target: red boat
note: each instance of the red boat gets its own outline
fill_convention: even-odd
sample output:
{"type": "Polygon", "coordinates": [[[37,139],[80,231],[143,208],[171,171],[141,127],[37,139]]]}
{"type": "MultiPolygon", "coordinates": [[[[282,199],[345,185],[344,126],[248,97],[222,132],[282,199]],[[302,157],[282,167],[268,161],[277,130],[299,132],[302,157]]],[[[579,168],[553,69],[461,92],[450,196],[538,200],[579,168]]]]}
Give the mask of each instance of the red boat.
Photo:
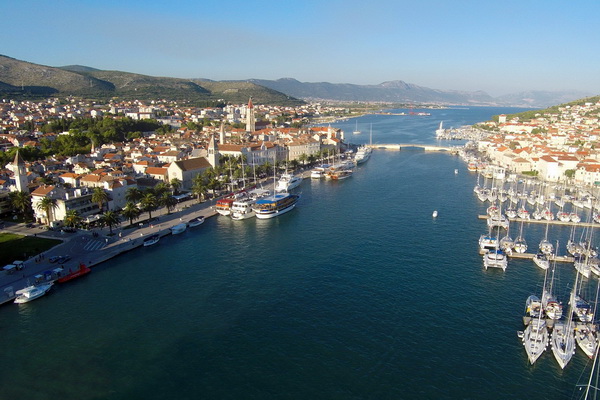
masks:
{"type": "Polygon", "coordinates": [[[57,280],[59,283],[63,283],[71,280],[91,272],[91,269],[84,264],[85,263],[80,263],[79,268],[79,270],[77,270],[66,275],[62,277],[57,280]]]}

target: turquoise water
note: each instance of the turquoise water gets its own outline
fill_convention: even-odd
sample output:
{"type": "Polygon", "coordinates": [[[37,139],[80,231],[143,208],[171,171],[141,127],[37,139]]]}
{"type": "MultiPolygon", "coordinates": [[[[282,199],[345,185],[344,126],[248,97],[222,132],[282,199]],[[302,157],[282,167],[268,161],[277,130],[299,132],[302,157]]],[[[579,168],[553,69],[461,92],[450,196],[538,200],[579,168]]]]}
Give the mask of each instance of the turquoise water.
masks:
{"type": "MultiPolygon", "coordinates": [[[[58,399],[261,399],[268,398],[495,399],[518,398],[539,399],[570,398],[588,359],[579,351],[562,372],[548,350],[532,368],[515,331],[522,329],[521,317],[526,296],[540,291],[543,274],[531,261],[511,260],[507,271],[484,271],[476,243],[486,224],[476,218],[486,210],[472,193],[476,178],[458,157],[440,153],[376,150],[368,163],[361,165],[351,179],[339,182],[305,180],[300,187],[302,196],[295,210],[272,220],[233,221],[218,216],[183,234],[162,239],[159,245],[130,252],[95,268],[90,276],[58,287],[48,296],[23,306],[7,305],[0,308],[3,368],[0,378],[0,398],[58,399]],[[438,219],[431,219],[432,210],[439,210],[438,219]]],[[[353,138],[356,143],[368,141],[368,126],[373,121],[373,142],[434,142],[433,134],[443,116],[445,127],[480,121],[505,110],[479,109],[432,110],[432,117],[364,116],[358,122],[363,134],[353,138]]],[[[571,266],[559,266],[561,292],[565,292],[574,274],[571,266]]],[[[525,230],[531,247],[543,234],[543,227],[525,230]]],[[[355,121],[337,124],[351,134],[355,121]]]]}

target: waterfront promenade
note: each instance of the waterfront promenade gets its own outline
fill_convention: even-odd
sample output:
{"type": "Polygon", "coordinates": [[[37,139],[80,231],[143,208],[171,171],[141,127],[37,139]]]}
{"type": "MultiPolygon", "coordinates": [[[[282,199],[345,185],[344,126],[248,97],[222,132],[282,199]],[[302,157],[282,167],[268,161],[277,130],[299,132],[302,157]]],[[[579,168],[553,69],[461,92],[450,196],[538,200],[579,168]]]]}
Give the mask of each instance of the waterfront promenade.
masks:
{"type": "MultiPolygon", "coordinates": [[[[10,274],[4,271],[0,271],[0,304],[14,301],[16,291],[35,283],[59,278],[53,271],[60,266],[64,269],[63,276],[78,269],[80,262],[91,268],[121,254],[143,246],[143,242],[146,237],[156,234],[162,237],[171,233],[170,228],[199,216],[210,217],[217,215],[214,206],[216,199],[200,203],[195,198],[178,204],[177,210],[168,215],[165,209],[160,209],[152,214],[154,221],[150,223],[139,223],[137,227],[125,229],[129,222],[123,221],[119,227],[114,227],[112,236],[108,228],[97,228],[92,231],[80,230],[74,233],[47,230],[39,227],[27,228],[24,223],[16,224],[6,223],[2,231],[21,235],[42,237],[62,240],[62,243],[35,257],[25,260],[23,269],[10,274]],[[50,263],[49,259],[54,256],[65,256],[71,256],[70,260],[61,264],[50,263]]],[[[140,220],[144,220],[148,213],[143,213],[140,220]]],[[[192,229],[202,229],[202,226],[192,229]]]]}

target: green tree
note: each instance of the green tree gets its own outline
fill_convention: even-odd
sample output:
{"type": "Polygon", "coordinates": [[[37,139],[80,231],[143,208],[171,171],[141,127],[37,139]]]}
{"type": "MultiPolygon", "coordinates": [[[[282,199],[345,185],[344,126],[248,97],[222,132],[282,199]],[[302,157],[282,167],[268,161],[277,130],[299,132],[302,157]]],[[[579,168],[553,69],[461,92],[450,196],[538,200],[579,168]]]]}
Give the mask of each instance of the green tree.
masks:
{"type": "Polygon", "coordinates": [[[109,197],[107,193],[100,187],[95,187],[93,190],[91,200],[99,205],[98,206],[98,207],[101,213],[103,210],[103,205],[108,202],[109,197]]]}
{"type": "Polygon", "coordinates": [[[155,194],[151,192],[147,192],[142,198],[140,201],[141,205],[141,210],[144,212],[148,212],[149,216],[149,219],[152,219],[151,212],[156,210],[158,207],[158,203],[159,205],[157,198],[155,194]]]}
{"type": "Polygon", "coordinates": [[[123,208],[121,212],[122,215],[129,220],[129,224],[131,225],[133,224],[133,220],[138,218],[141,212],[140,210],[133,201],[128,201],[123,208]]]}
{"type": "Polygon", "coordinates": [[[175,195],[177,195],[179,192],[179,187],[180,189],[182,185],[182,181],[177,178],[173,178],[170,180],[170,184],[172,188],[175,195]]]}
{"type": "Polygon", "coordinates": [[[83,220],[83,219],[76,210],[71,210],[67,211],[66,215],[63,221],[64,225],[70,227],[75,227],[79,225],[80,225],[83,220]]]}
{"type": "Polygon", "coordinates": [[[207,188],[203,181],[202,180],[198,180],[198,181],[194,180],[192,187],[192,194],[196,196],[197,196],[198,202],[205,199],[206,194],[207,192],[207,188]]]}
{"type": "Polygon", "coordinates": [[[28,192],[22,191],[18,191],[14,192],[10,192],[9,196],[10,202],[12,207],[17,210],[22,215],[24,219],[32,214],[31,196],[28,192]]]}
{"type": "Polygon", "coordinates": [[[44,212],[46,215],[46,222],[49,227],[51,222],[53,213],[56,208],[58,208],[57,200],[53,198],[49,197],[44,197],[37,205],[37,209],[44,212]]]}
{"type": "Polygon", "coordinates": [[[167,193],[163,193],[159,199],[160,204],[163,206],[167,208],[167,213],[170,214],[177,204],[177,201],[170,193],[166,192],[167,193]]]}
{"type": "Polygon", "coordinates": [[[108,226],[109,228],[110,235],[114,234],[113,233],[113,227],[119,224],[120,222],[120,217],[118,213],[114,211],[109,210],[104,213],[100,219],[100,223],[104,226],[108,226]]]}
{"type": "Polygon", "coordinates": [[[143,198],[144,194],[140,189],[136,187],[132,187],[127,190],[126,195],[125,197],[126,201],[136,203],[136,204],[143,198]]]}

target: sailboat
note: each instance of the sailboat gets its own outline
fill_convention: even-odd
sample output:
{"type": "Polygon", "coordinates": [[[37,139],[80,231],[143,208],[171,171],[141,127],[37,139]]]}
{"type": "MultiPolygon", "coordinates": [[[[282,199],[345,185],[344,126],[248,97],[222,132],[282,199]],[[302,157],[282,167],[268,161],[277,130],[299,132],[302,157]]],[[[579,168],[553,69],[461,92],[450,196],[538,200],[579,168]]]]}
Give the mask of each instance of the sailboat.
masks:
{"type": "MultiPolygon", "coordinates": [[[[572,299],[575,303],[575,311],[579,321],[575,323],[575,337],[577,344],[588,357],[592,358],[597,351],[598,345],[598,341],[596,329],[596,325],[593,323],[595,311],[588,307],[590,305],[578,296],[576,296],[572,299]],[[579,307],[581,303],[583,303],[583,307],[579,307]],[[579,312],[578,308],[584,312],[579,312]]],[[[595,306],[597,305],[598,299],[598,294],[600,290],[600,281],[598,281],[595,306]]]]}
{"type": "MultiPolygon", "coordinates": [[[[526,314],[524,320],[529,322],[523,334],[523,338],[522,340],[529,360],[532,365],[547,348],[549,340],[548,328],[546,322],[542,317],[542,303],[534,294],[528,297],[526,304],[526,314]]],[[[544,276],[544,283],[543,287],[545,287],[547,278],[547,271],[544,276]]]]}
{"type": "Polygon", "coordinates": [[[358,121],[356,121],[356,126],[354,132],[353,130],[353,134],[359,134],[363,133],[358,129],[358,121]]]}
{"type": "Polygon", "coordinates": [[[519,235],[516,239],[513,246],[514,250],[518,253],[525,253],[527,250],[527,244],[523,236],[523,221],[521,221],[521,223],[519,235]]]}
{"type": "MultiPolygon", "coordinates": [[[[573,323],[572,318],[573,306],[573,302],[570,302],[569,311],[566,316],[566,322],[562,321],[556,320],[554,324],[551,340],[552,346],[552,352],[562,370],[569,362],[575,352],[575,340],[573,323]]],[[[578,286],[579,274],[576,274],[576,279],[573,291],[578,286]]],[[[555,262],[554,261],[553,273],[554,275],[555,262]]]]}

